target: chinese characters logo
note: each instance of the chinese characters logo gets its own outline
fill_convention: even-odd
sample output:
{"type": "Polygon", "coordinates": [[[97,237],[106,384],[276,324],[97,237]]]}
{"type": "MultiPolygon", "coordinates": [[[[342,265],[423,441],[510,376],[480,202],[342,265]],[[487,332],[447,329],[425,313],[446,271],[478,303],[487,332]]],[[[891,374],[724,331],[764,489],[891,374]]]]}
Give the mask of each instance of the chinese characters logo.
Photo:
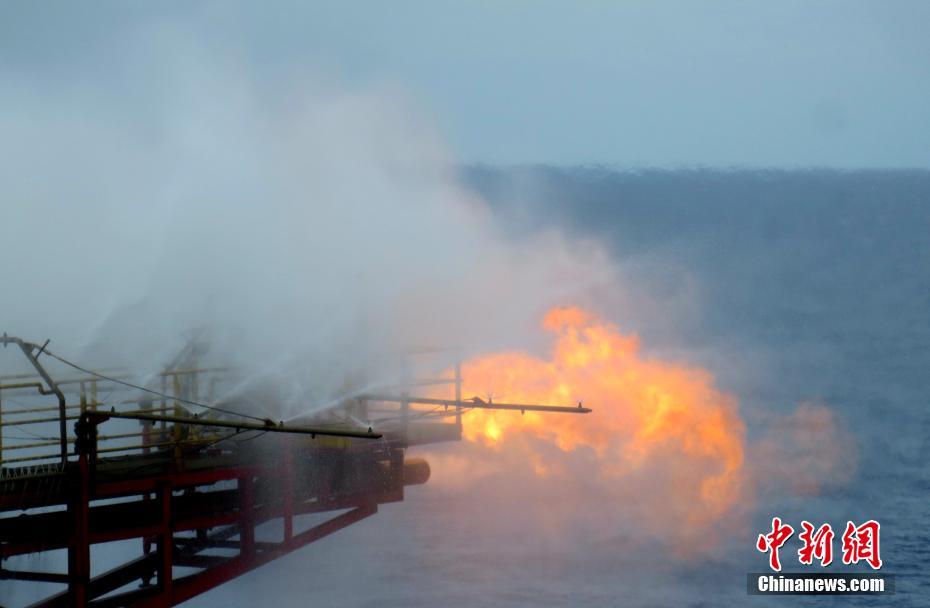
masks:
{"type": "MultiPolygon", "coordinates": [[[[858,526],[849,520],[842,536],[842,562],[848,565],[857,564],[861,561],[865,562],[873,569],[878,570],[883,566],[880,554],[880,524],[874,520],[870,520],[858,526]]],[[[798,536],[802,546],[797,550],[799,563],[811,565],[816,558],[823,568],[833,562],[833,550],[834,532],[830,524],[826,523],[817,528],[808,521],[801,521],[802,530],[798,536]]],[[[773,517],[770,532],[758,536],[756,547],[760,552],[768,553],[770,569],[781,572],[780,550],[794,534],[795,530],[790,524],[783,523],[779,517],[773,517]]]]}

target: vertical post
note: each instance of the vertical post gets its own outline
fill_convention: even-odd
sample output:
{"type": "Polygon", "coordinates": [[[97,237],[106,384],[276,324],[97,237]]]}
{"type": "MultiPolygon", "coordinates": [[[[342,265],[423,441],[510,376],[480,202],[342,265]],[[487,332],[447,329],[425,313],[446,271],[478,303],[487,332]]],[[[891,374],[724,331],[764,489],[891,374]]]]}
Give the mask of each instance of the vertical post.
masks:
{"type": "Polygon", "coordinates": [[[80,487],[75,489],[72,498],[72,512],[74,529],[72,542],[69,548],[69,572],[70,580],[69,585],[73,601],[75,606],[85,606],[87,600],[86,593],[89,580],[89,569],[88,506],[89,499],[88,486],[88,458],[86,454],[82,454],[79,459],[80,481],[80,487]]]}
{"type": "Polygon", "coordinates": [[[404,441],[406,444],[408,430],[410,405],[409,400],[409,396],[407,392],[401,394],[400,411],[400,416],[404,441]]]}
{"type": "Polygon", "coordinates": [[[173,573],[172,569],[173,563],[173,536],[171,507],[172,489],[169,483],[165,483],[161,489],[161,507],[162,529],[158,540],[159,566],[158,577],[160,588],[165,597],[170,599],[172,591],[173,573]]]}
{"type": "Polygon", "coordinates": [[[284,535],[283,542],[286,544],[290,542],[293,536],[294,489],[295,477],[297,473],[294,466],[293,447],[294,442],[292,437],[286,435],[284,443],[284,473],[283,512],[283,519],[284,535]]]}
{"type": "MultiPolygon", "coordinates": [[[[161,382],[160,391],[163,395],[167,395],[167,377],[164,373],[160,374],[161,382]]],[[[163,396],[161,402],[161,413],[167,415],[168,413],[168,402],[167,397],[163,396]]],[[[165,421],[162,421],[162,431],[166,430],[166,425],[165,421]]]]}
{"type": "MultiPolygon", "coordinates": [[[[142,436],[143,454],[149,454],[151,450],[148,444],[153,443],[153,434],[154,424],[151,422],[143,422],[141,426],[143,435],[142,436]]],[[[149,555],[152,550],[152,542],[151,537],[143,537],[142,542],[142,551],[145,556],[149,555]]],[[[146,399],[140,402],[140,409],[149,411],[153,409],[153,401],[150,399],[146,399]]],[[[147,491],[142,497],[142,501],[147,505],[156,497],[147,491]]],[[[163,506],[163,518],[164,516],[164,503],[163,506]]],[[[144,583],[148,584],[149,580],[144,583]]]]}
{"type": "Polygon", "coordinates": [[[96,442],[96,427],[82,414],[76,427],[76,443],[75,448],[78,453],[78,472],[76,483],[70,489],[68,508],[72,519],[72,530],[68,550],[69,574],[69,593],[74,606],[85,606],[87,602],[87,588],[90,577],[89,519],[90,482],[89,458],[93,451],[92,444],[96,442]]]}
{"type": "Polygon", "coordinates": [[[254,502],[254,496],[253,479],[251,473],[239,478],[240,512],[240,558],[245,562],[250,561],[254,556],[255,546],[253,512],[254,502]]]}
{"type": "Polygon", "coordinates": [[[462,395],[462,383],[461,360],[457,358],[454,369],[455,375],[454,381],[455,387],[455,401],[457,402],[456,409],[456,425],[460,433],[462,425],[461,421],[462,411],[461,405],[462,395]]]}
{"type": "Polygon", "coordinates": [[[410,405],[409,400],[409,392],[412,381],[413,375],[411,363],[412,353],[405,353],[401,361],[401,392],[400,413],[400,419],[402,427],[402,436],[406,444],[408,430],[410,405]]]}
{"type": "MultiPolygon", "coordinates": [[[[176,464],[181,465],[181,425],[175,421],[173,428],[174,456],[176,464]]],[[[176,399],[180,396],[181,389],[180,380],[176,372],[173,376],[173,387],[175,399],[174,404],[174,417],[181,417],[182,413],[180,402],[176,399]]]]}
{"type": "Polygon", "coordinates": [[[196,362],[193,362],[191,367],[195,368],[189,375],[189,389],[190,395],[188,398],[193,401],[199,401],[199,382],[198,380],[200,372],[196,370],[196,362]]]}
{"type": "Polygon", "coordinates": [[[96,411],[98,403],[98,380],[94,378],[91,382],[91,391],[90,408],[95,411],[96,411]]]}
{"type": "MultiPolygon", "coordinates": [[[[152,443],[151,434],[152,436],[153,423],[150,421],[143,421],[141,425],[142,431],[142,437],[143,453],[146,454],[150,453],[150,449],[149,444],[152,443]]],[[[140,407],[145,413],[149,413],[152,409],[153,404],[151,399],[145,399],[140,402],[140,407]]]]}

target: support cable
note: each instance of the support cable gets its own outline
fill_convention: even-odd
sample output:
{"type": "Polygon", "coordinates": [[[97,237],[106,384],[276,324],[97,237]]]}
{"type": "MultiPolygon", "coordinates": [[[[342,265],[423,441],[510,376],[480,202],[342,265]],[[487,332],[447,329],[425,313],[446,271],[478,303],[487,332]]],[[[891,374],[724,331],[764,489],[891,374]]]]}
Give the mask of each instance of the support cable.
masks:
{"type": "Polygon", "coordinates": [[[217,406],[191,400],[171,395],[129,382],[117,379],[83,367],[56,354],[46,348],[44,353],[62,363],[82,372],[89,374],[103,380],[123,385],[130,388],[146,392],[162,398],[179,402],[189,405],[199,407],[233,416],[245,418],[264,423],[267,419],[251,415],[222,408],[217,406]]]}

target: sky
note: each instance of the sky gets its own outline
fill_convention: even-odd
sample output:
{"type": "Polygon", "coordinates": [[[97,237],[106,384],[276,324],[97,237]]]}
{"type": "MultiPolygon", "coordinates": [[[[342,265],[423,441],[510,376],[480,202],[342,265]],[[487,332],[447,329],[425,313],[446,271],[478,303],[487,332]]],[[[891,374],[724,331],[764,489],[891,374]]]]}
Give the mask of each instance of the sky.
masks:
{"type": "Polygon", "coordinates": [[[207,51],[239,66],[252,78],[287,96],[287,83],[313,76],[346,87],[387,86],[407,96],[444,136],[457,160],[464,163],[695,167],[930,167],[930,35],[930,2],[799,1],[611,2],[579,1],[532,1],[414,2],[399,0],[391,2],[15,2],[0,2],[0,92],[21,87],[76,87],[110,100],[138,94],[137,107],[158,103],[138,91],[137,83],[156,75],[139,74],[126,59],[148,43],[155,31],[178,37],[176,62],[183,64],[186,53],[207,51]]]}

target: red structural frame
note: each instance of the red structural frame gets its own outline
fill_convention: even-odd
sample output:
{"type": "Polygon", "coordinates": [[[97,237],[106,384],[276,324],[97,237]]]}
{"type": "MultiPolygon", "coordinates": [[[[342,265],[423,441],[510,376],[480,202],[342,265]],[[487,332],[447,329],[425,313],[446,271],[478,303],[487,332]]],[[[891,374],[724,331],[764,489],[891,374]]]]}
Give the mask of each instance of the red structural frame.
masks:
{"type": "MultiPolygon", "coordinates": [[[[453,400],[397,395],[363,395],[354,400],[365,409],[369,401],[398,405],[399,421],[384,437],[375,433],[344,432],[335,445],[305,438],[325,433],[305,427],[303,439],[287,434],[261,443],[231,442],[233,447],[211,448],[210,440],[181,441],[196,417],[167,416],[163,406],[161,433],[174,438],[167,449],[156,451],[167,444],[148,442],[153,426],[150,406],[134,414],[100,411],[86,408],[83,394],[72,454],[67,451],[65,396],[35,359],[45,348],[3,335],[0,344],[18,343],[51,390],[33,382],[4,388],[38,386],[40,393],[58,395],[61,427],[61,464],[36,469],[0,470],[0,579],[65,584],[67,588],[34,604],[31,608],[69,606],[172,607],[376,513],[380,504],[404,500],[404,485],[425,483],[430,474],[426,462],[405,461],[405,449],[409,446],[461,439],[462,412],[470,408],[586,414],[589,408],[486,402],[477,398],[462,402],[460,367],[455,368],[453,400]],[[143,442],[132,456],[98,458],[97,427],[113,415],[139,419],[143,424],[143,442]],[[140,540],[141,555],[92,578],[91,547],[97,543],[140,540]],[[67,548],[67,573],[6,569],[9,557],[67,548]],[[454,423],[412,419],[412,405],[442,406],[454,423]],[[256,540],[256,526],[280,520],[280,541],[256,540]],[[332,513],[330,518],[298,532],[295,517],[315,513],[332,513]],[[175,574],[179,566],[197,571],[191,574],[175,574]]],[[[184,393],[175,371],[175,395],[184,393]]]]}
{"type": "MultiPolygon", "coordinates": [[[[164,469],[148,475],[106,477],[103,470],[97,472],[94,435],[96,425],[92,422],[89,440],[76,443],[77,460],[68,463],[53,492],[47,485],[23,483],[17,491],[0,491],[0,510],[25,509],[64,503],[67,509],[50,512],[28,512],[24,516],[0,519],[0,558],[61,548],[68,549],[68,573],[54,573],[0,570],[0,578],[61,583],[67,583],[67,589],[33,604],[33,608],[59,606],[171,606],[179,604],[260,566],[340,530],[377,512],[379,503],[403,500],[403,447],[389,442],[361,442],[354,448],[342,449],[343,456],[362,463],[361,470],[378,473],[341,492],[320,483],[310,495],[300,484],[306,475],[308,448],[287,437],[275,444],[282,449],[272,464],[226,465],[201,461],[197,470],[185,470],[183,461],[169,460],[164,469]],[[140,538],[142,556],[91,578],[91,546],[98,543],[140,538]],[[279,542],[258,542],[255,537],[256,525],[280,519],[282,534],[279,542]],[[332,518],[296,533],[294,517],[302,514],[333,512],[332,518]],[[272,499],[255,497],[256,483],[277,489],[272,499]],[[175,566],[200,569],[194,574],[174,576],[175,566]],[[234,555],[214,555],[209,550],[233,551],[234,555]],[[135,583],[135,588],[112,593],[135,583]]],[[[323,450],[309,450],[311,456],[323,450]]]]}

